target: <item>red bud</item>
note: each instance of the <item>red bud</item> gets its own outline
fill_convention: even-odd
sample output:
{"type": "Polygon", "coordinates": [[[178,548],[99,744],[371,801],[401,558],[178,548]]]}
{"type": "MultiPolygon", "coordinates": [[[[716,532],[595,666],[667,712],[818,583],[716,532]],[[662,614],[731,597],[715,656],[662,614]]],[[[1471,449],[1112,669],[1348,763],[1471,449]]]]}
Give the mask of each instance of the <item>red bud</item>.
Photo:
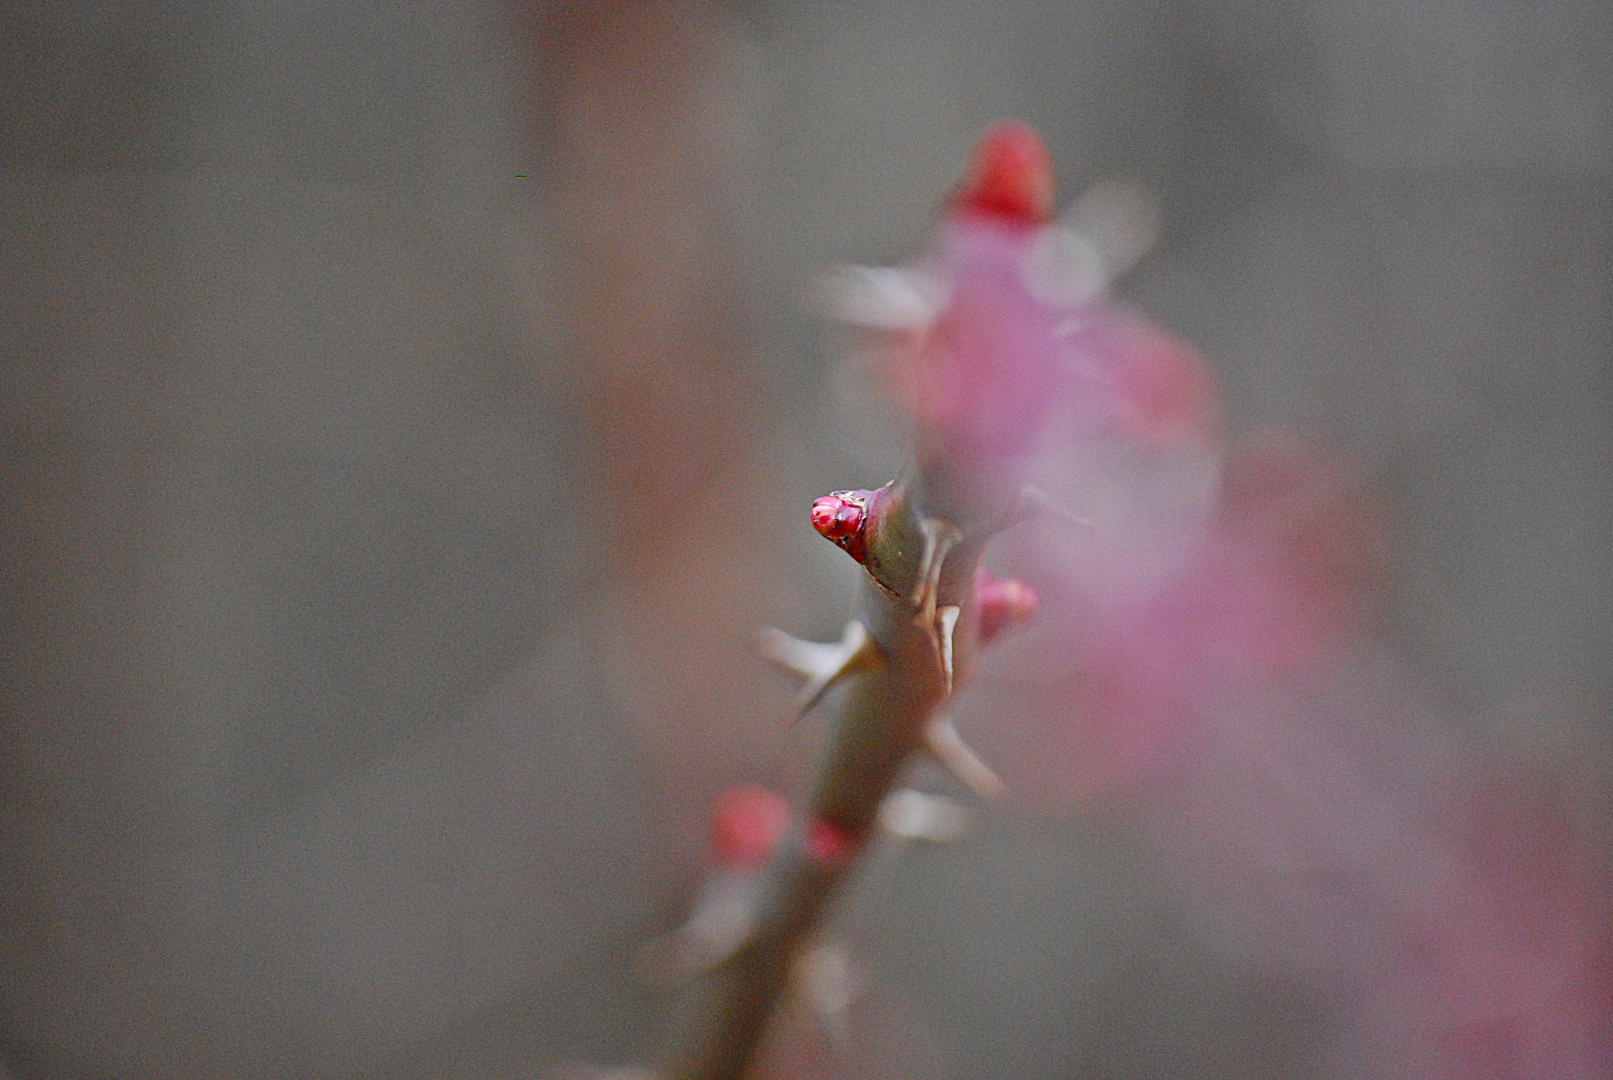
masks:
{"type": "Polygon", "coordinates": [[[996,579],[981,567],[976,573],[976,599],[979,610],[979,638],[982,643],[987,643],[1011,628],[1027,621],[1034,615],[1039,603],[1037,595],[1029,585],[1019,579],[996,579]]]}
{"type": "Polygon", "coordinates": [[[810,822],[803,835],[803,847],[807,856],[814,861],[831,867],[841,865],[848,861],[855,852],[857,845],[855,837],[847,830],[832,823],[820,819],[810,822]]]}
{"type": "Polygon", "coordinates": [[[814,501],[810,516],[813,527],[819,534],[834,542],[860,563],[864,560],[864,531],[871,501],[875,493],[864,488],[833,492],[814,501]]]}
{"type": "Polygon", "coordinates": [[[989,128],[977,143],[965,180],[949,201],[953,213],[974,214],[1026,226],[1046,224],[1053,216],[1054,182],[1050,158],[1040,138],[1028,127],[1015,121],[1003,121],[989,128]]]}
{"type": "Polygon", "coordinates": [[[721,865],[736,869],[755,869],[766,863],[774,848],[789,826],[791,811],[783,798],[766,787],[745,785],[725,790],[713,810],[712,843],[715,856],[721,865]]]}
{"type": "Polygon", "coordinates": [[[813,528],[826,538],[833,540],[844,534],[838,531],[838,521],[840,512],[845,508],[845,504],[834,495],[819,497],[813,504],[810,515],[813,528]]]}

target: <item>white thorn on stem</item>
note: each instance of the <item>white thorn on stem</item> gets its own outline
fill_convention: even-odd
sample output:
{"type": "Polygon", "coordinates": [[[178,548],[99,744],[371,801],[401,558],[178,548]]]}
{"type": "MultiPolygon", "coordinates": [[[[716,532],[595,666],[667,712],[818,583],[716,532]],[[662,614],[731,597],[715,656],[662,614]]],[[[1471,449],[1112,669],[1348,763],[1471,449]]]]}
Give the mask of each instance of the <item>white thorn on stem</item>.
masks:
{"type": "Polygon", "coordinates": [[[764,658],[803,679],[811,679],[834,667],[839,653],[839,643],[820,643],[803,640],[771,626],[759,629],[756,638],[757,648],[764,658]]]}
{"type": "Polygon", "coordinates": [[[850,1009],[858,997],[858,988],[847,949],[840,944],[820,942],[802,952],[795,962],[794,976],[807,1002],[833,1045],[843,1048],[850,1043],[850,1009]]]}
{"type": "Polygon", "coordinates": [[[846,624],[841,640],[833,645],[803,641],[769,626],[758,633],[758,646],[766,658],[806,679],[795,700],[796,719],[802,717],[816,705],[830,688],[857,671],[871,667],[879,662],[879,650],[860,621],[852,620],[846,624]]]}
{"type": "Polygon", "coordinates": [[[1094,526],[1092,521],[1058,505],[1041,489],[1031,484],[1024,484],[1016,508],[1009,521],[1008,526],[1039,519],[1053,518],[1081,527],[1089,528],[1094,526]]]}
{"type": "Polygon", "coordinates": [[[1106,180],[1093,186],[1061,216],[1062,224],[1085,238],[1102,260],[1106,278],[1111,281],[1125,274],[1157,244],[1161,233],[1161,213],[1158,199],[1144,188],[1120,180],[1106,180]]]}
{"type": "Polygon", "coordinates": [[[642,947],[637,959],[640,975],[653,986],[669,987],[713,970],[736,952],[749,938],[755,928],[760,881],[759,875],[730,873],[714,877],[705,884],[686,923],[642,947]]]}
{"type": "Polygon", "coordinates": [[[919,332],[929,326],[946,304],[949,292],[945,280],[915,269],[865,266],[842,266],[823,275],[816,284],[819,296],[829,315],[839,322],[871,330],[919,332]]]}
{"type": "Polygon", "coordinates": [[[1006,786],[990,767],[986,765],[964,741],[949,716],[941,715],[932,719],[925,732],[926,746],[934,757],[976,795],[986,801],[994,801],[1006,794],[1006,786]]]}
{"type": "Polygon", "coordinates": [[[908,788],[902,788],[893,792],[882,801],[879,810],[879,822],[886,831],[904,840],[950,843],[961,839],[968,826],[968,813],[957,801],[942,795],[931,794],[908,788]]]}
{"type": "Polygon", "coordinates": [[[938,609],[936,613],[937,644],[944,678],[945,691],[949,696],[952,692],[954,677],[954,632],[962,609],[956,605],[948,605],[938,609]]]}
{"type": "Polygon", "coordinates": [[[935,517],[921,519],[919,525],[924,544],[913,593],[909,600],[927,623],[933,621],[940,579],[946,556],[963,538],[961,531],[944,519],[935,517]]]}

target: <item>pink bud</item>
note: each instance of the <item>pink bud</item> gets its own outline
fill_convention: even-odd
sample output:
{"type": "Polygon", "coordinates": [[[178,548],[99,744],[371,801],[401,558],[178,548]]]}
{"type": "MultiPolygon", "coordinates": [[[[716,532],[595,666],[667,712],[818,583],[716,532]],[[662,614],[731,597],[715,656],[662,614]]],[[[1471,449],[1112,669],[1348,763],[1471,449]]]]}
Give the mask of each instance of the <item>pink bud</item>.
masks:
{"type": "Polygon", "coordinates": [[[840,530],[839,519],[840,512],[847,506],[833,494],[815,499],[810,514],[812,526],[821,535],[833,541],[845,534],[840,530]]]}
{"type": "Polygon", "coordinates": [[[979,636],[982,643],[988,643],[1007,630],[1028,621],[1035,613],[1039,603],[1037,595],[1029,585],[1017,579],[997,579],[981,567],[976,574],[976,599],[979,609],[979,636]]]}
{"type": "Polygon", "coordinates": [[[735,869],[755,869],[765,864],[789,826],[792,812],[783,798],[769,789],[755,785],[744,785],[728,789],[720,796],[713,812],[712,845],[717,860],[722,866],[735,869]]]}
{"type": "Polygon", "coordinates": [[[864,532],[870,504],[876,492],[864,489],[853,489],[833,492],[814,501],[810,516],[813,527],[821,535],[834,542],[860,563],[865,559],[864,532]]]}
{"type": "Polygon", "coordinates": [[[807,856],[815,862],[832,867],[840,866],[850,860],[857,846],[855,837],[846,829],[819,818],[808,825],[803,836],[803,847],[807,856]]]}

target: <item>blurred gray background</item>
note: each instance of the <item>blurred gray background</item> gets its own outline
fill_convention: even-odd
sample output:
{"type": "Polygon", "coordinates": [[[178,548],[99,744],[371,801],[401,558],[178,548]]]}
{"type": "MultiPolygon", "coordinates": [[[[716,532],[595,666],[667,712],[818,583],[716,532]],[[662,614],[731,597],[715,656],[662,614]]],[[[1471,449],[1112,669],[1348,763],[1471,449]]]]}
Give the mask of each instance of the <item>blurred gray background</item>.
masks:
{"type": "MultiPolygon", "coordinates": [[[[850,432],[829,335],[804,297],[826,264],[909,256],[983,125],[1016,115],[1048,138],[1065,200],[1103,177],[1127,176],[1160,195],[1166,236],[1121,292],[1204,350],[1222,381],[1234,431],[1285,425],[1352,454],[1388,496],[1400,559],[1387,638],[1458,720],[1549,744],[1570,727],[1606,744],[1613,690],[1613,7],[1603,2],[963,2],[653,4],[17,3],[0,10],[0,634],[0,1059],[15,1077],[536,1077],[570,1062],[622,1062],[648,1045],[652,1003],[632,981],[633,949],[670,920],[698,871],[705,806],[725,783],[796,785],[813,736],[784,729],[789,688],[747,653],[754,624],[831,635],[850,595],[850,565],[804,525],[813,494],[883,482],[900,448],[850,432]]],[[[1324,1076],[1328,1002],[1203,945],[1132,859],[1123,820],[1001,815],[957,848],[912,851],[869,897],[860,934],[890,1037],[861,1072],[956,1077],[1324,1076]]]]}

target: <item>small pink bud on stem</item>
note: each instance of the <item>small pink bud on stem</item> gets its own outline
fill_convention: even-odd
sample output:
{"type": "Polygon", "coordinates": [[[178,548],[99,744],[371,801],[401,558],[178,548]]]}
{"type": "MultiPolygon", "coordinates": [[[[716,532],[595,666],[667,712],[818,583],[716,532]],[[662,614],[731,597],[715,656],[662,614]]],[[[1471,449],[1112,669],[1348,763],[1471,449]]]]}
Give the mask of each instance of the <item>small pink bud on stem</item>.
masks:
{"type": "Polygon", "coordinates": [[[849,508],[834,495],[819,497],[814,503],[811,512],[811,519],[814,529],[827,538],[835,540],[842,536],[839,525],[839,516],[841,511],[849,508]]]}
{"type": "Polygon", "coordinates": [[[857,838],[847,830],[828,821],[818,819],[809,823],[804,832],[802,843],[806,855],[815,862],[828,866],[839,866],[848,862],[859,847],[857,838]]]}
{"type": "Polygon", "coordinates": [[[870,505],[876,493],[865,488],[833,492],[814,501],[810,515],[813,528],[821,535],[834,542],[860,563],[865,559],[864,531],[870,505]]]}
{"type": "Polygon", "coordinates": [[[728,789],[722,794],[713,810],[712,831],[712,848],[718,863],[727,868],[749,870],[758,869],[767,862],[778,842],[788,829],[792,816],[789,806],[781,796],[767,788],[755,785],[743,785],[728,789]]]}
{"type": "Polygon", "coordinates": [[[979,609],[979,638],[982,643],[990,642],[1011,628],[1021,625],[1034,616],[1039,602],[1035,591],[1026,583],[1017,579],[997,579],[981,567],[976,573],[976,598],[979,609]]]}

